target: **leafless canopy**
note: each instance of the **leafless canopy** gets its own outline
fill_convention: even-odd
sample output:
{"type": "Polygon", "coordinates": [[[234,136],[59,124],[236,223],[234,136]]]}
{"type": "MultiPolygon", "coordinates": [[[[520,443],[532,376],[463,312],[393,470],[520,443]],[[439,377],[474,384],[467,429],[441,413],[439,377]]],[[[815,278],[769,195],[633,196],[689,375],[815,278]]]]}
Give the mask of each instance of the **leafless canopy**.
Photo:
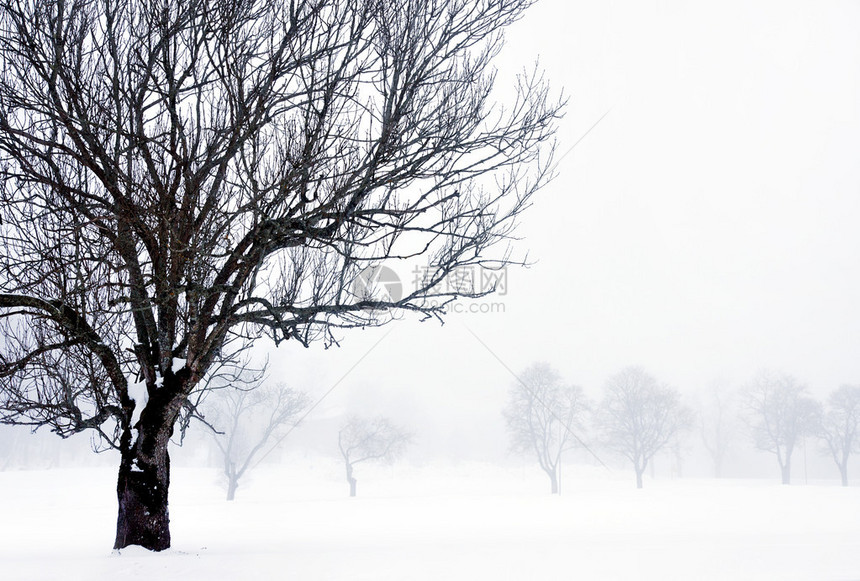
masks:
{"type": "Polygon", "coordinates": [[[345,464],[346,476],[350,489],[350,496],[356,496],[357,481],[354,475],[354,468],[356,464],[371,461],[387,462],[393,460],[402,453],[411,440],[412,435],[391,422],[388,418],[381,416],[373,418],[367,418],[356,416],[350,416],[345,421],[338,433],[338,446],[345,464]]]}
{"type": "Polygon", "coordinates": [[[207,398],[205,406],[207,423],[211,428],[212,436],[222,458],[224,475],[227,480],[227,500],[233,500],[240,480],[253,465],[252,463],[268,446],[270,451],[275,447],[270,445],[273,438],[283,439],[287,431],[296,427],[302,416],[312,403],[310,397],[303,392],[292,389],[283,384],[267,385],[252,381],[238,389],[219,388],[207,398]]]}
{"type": "Polygon", "coordinates": [[[400,455],[411,439],[411,435],[385,417],[365,418],[354,416],[350,416],[338,432],[338,443],[339,449],[345,461],[352,465],[369,461],[390,461],[400,455]]]}
{"type": "Polygon", "coordinates": [[[481,265],[498,269],[510,261],[508,245],[517,215],[527,206],[531,195],[551,177],[552,137],[562,104],[552,100],[539,73],[521,75],[508,92],[507,106],[495,105],[493,58],[500,51],[503,28],[519,18],[531,0],[0,0],[0,334],[0,402],[4,421],[49,425],[62,435],[94,427],[133,461],[131,384],[144,383],[149,399],[141,417],[142,465],[151,465],[192,393],[235,337],[252,339],[266,333],[276,341],[335,341],[337,328],[382,324],[403,310],[441,316],[446,301],[481,291],[448,292],[439,282],[458,267],[481,265]],[[398,297],[353,291],[360,271],[385,259],[414,260],[430,268],[419,285],[398,297]]]}
{"type": "Polygon", "coordinates": [[[820,406],[806,395],[807,388],[790,375],[761,371],[746,388],[744,394],[745,414],[756,448],[775,454],[780,467],[783,484],[790,484],[791,459],[795,446],[803,436],[814,435],[819,420],[820,406]]]}
{"type": "Polygon", "coordinates": [[[702,443],[713,462],[714,468],[714,475],[717,479],[722,476],[723,463],[732,444],[735,428],[732,423],[737,416],[735,399],[732,392],[719,382],[714,382],[705,391],[698,411],[699,431],[702,443]]]}
{"type": "Polygon", "coordinates": [[[504,411],[504,415],[514,451],[535,455],[541,468],[550,477],[552,493],[559,492],[558,468],[563,452],[579,444],[577,432],[582,432],[584,415],[588,407],[581,387],[564,385],[558,373],[546,363],[537,363],[525,370],[510,390],[509,402],[504,411]]]}
{"type": "Polygon", "coordinates": [[[638,367],[629,367],[612,377],[606,384],[604,397],[598,412],[598,421],[604,444],[633,462],[638,487],[642,488],[642,477],[647,466],[657,452],[664,448],[680,432],[688,428],[692,421],[692,412],[681,403],[679,394],[676,390],[659,385],[654,377],[638,367]]]}
{"type": "Polygon", "coordinates": [[[860,451],[860,386],[843,385],[831,393],[828,398],[826,411],[822,414],[819,432],[825,443],[827,452],[831,454],[839,469],[844,487],[848,485],[848,465],[851,454],[860,451]]]}
{"type": "Polygon", "coordinates": [[[65,433],[99,425],[111,414],[127,420],[131,404],[126,394],[126,377],[143,376],[151,386],[173,370],[173,358],[186,360],[184,388],[201,380],[230,332],[253,336],[267,329],[275,340],[333,338],[332,328],[380,323],[380,308],[439,313],[448,298],[437,283],[454,268],[490,260],[498,268],[508,257],[504,249],[489,257],[489,247],[510,237],[514,217],[546,178],[550,152],[539,148],[551,135],[560,106],[548,103],[546,86],[536,76],[521,77],[513,104],[501,109],[489,100],[495,77],[488,63],[500,48],[500,29],[517,18],[531,1],[272,1],[6,0],[0,3],[0,174],[4,248],[0,260],[4,344],[2,371],[6,408],[65,433]],[[355,295],[351,283],[362,269],[385,258],[420,256],[433,268],[424,284],[395,301],[355,295]]]}

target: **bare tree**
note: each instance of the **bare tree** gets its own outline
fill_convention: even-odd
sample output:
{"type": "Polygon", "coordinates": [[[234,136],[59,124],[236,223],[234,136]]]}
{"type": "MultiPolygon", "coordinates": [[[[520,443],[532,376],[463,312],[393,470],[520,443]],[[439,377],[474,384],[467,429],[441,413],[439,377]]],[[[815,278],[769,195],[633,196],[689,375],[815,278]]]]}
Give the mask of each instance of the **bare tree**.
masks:
{"type": "Polygon", "coordinates": [[[633,462],[637,488],[643,488],[643,475],[650,461],[656,453],[675,440],[678,433],[690,427],[693,413],[681,403],[679,393],[675,390],[658,384],[656,379],[638,367],[628,367],[609,379],[605,387],[605,393],[596,418],[605,445],[633,462]]]}
{"type": "Polygon", "coordinates": [[[826,411],[822,414],[819,432],[826,443],[828,451],[832,456],[840,472],[842,485],[848,487],[848,464],[851,453],[856,452],[860,449],[860,435],[857,430],[860,426],[860,386],[843,385],[831,393],[828,398],[826,411]]]}
{"type": "Polygon", "coordinates": [[[525,370],[510,390],[509,402],[503,413],[512,439],[512,449],[517,452],[535,454],[541,468],[551,480],[551,493],[560,493],[559,468],[563,452],[575,446],[578,442],[577,432],[582,432],[584,414],[588,407],[581,387],[564,385],[558,373],[546,363],[536,363],[525,370]]]}
{"type": "Polygon", "coordinates": [[[227,480],[227,501],[233,500],[241,477],[252,467],[252,462],[267,446],[272,438],[278,438],[278,444],[283,437],[283,431],[295,429],[302,415],[312,405],[308,394],[288,388],[284,384],[271,386],[253,384],[244,388],[215,390],[207,399],[205,407],[206,417],[212,428],[213,438],[222,458],[224,474],[227,480]]]}
{"type": "Polygon", "coordinates": [[[350,497],[356,496],[357,481],[354,475],[354,466],[359,463],[370,461],[391,461],[401,454],[411,439],[411,435],[407,432],[393,424],[386,418],[381,416],[371,419],[354,416],[350,416],[339,430],[338,437],[338,447],[345,463],[346,477],[349,484],[350,497]]]}
{"type": "Polygon", "coordinates": [[[733,425],[736,414],[735,406],[732,394],[719,383],[713,383],[706,391],[698,413],[699,429],[701,440],[713,463],[714,477],[721,478],[725,458],[733,439],[734,432],[733,425]]]}
{"type": "Polygon", "coordinates": [[[778,374],[761,371],[744,390],[744,403],[747,420],[756,448],[775,454],[780,468],[782,484],[790,484],[791,468],[791,458],[798,440],[804,436],[814,434],[819,421],[820,407],[814,400],[805,396],[807,388],[793,377],[782,373],[778,374]]]}
{"type": "Polygon", "coordinates": [[[61,436],[93,428],[120,454],[116,548],[134,544],[158,551],[170,546],[168,444],[178,421],[194,411],[193,398],[216,362],[231,355],[231,339],[252,341],[267,332],[274,341],[336,342],[338,329],[384,324],[405,311],[441,318],[449,301],[491,293],[495,287],[449,289],[441,282],[462,267],[499,269],[515,261],[508,248],[515,222],[535,192],[552,177],[552,138],[563,103],[551,99],[539,73],[520,75],[506,107],[492,102],[495,73],[490,63],[500,50],[503,29],[521,16],[534,0],[409,0],[394,3],[371,0],[0,0],[0,333],[0,406],[3,422],[49,426],[61,436]],[[424,262],[428,274],[407,292],[381,296],[353,284],[367,268],[378,268],[386,258],[424,262]]]}

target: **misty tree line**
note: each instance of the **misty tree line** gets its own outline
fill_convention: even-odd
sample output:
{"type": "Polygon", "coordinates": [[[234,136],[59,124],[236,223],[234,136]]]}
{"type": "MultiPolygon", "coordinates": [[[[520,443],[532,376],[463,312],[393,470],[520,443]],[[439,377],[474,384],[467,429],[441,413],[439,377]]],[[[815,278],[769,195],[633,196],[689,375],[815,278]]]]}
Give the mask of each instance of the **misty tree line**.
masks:
{"type": "MultiPolygon", "coordinates": [[[[637,487],[642,489],[644,475],[658,453],[669,450],[680,462],[683,438],[696,433],[712,462],[715,477],[722,477],[725,462],[736,439],[739,424],[755,448],[775,455],[783,484],[790,484],[792,455],[803,438],[814,438],[821,442],[820,452],[833,458],[839,470],[843,486],[848,486],[848,460],[860,445],[857,433],[860,422],[860,387],[845,385],[833,391],[823,404],[808,396],[808,388],[788,374],[761,372],[735,392],[715,384],[708,389],[697,410],[683,401],[679,391],[661,383],[640,367],[628,367],[608,378],[598,402],[589,400],[581,387],[565,383],[557,371],[545,363],[535,363],[518,376],[502,414],[511,437],[511,450],[533,456],[550,480],[552,494],[560,492],[560,467],[565,451],[583,449],[603,465],[602,454],[607,451],[626,460],[633,468],[637,487]]],[[[276,444],[292,431],[312,408],[309,396],[282,386],[259,388],[216,392],[211,417],[229,428],[221,431],[210,425],[223,459],[228,485],[228,499],[232,499],[240,478],[273,436],[285,431],[276,444]],[[248,413],[256,405],[262,413],[248,413]],[[255,431],[256,437],[248,438],[247,431],[255,431]]],[[[367,418],[348,416],[337,433],[337,445],[342,457],[351,496],[356,496],[355,465],[369,461],[390,461],[400,455],[411,439],[410,433],[383,417],[367,418]]]]}
{"type": "Polygon", "coordinates": [[[720,477],[733,440],[738,420],[756,449],[775,454],[783,484],[790,484],[792,455],[803,438],[815,438],[821,443],[820,452],[831,457],[837,466],[843,486],[848,486],[848,464],[851,454],[860,451],[860,386],[844,385],[833,391],[823,403],[812,398],[807,387],[788,374],[761,372],[735,393],[718,386],[710,388],[698,414],[682,401],[680,391],[661,384],[640,367],[629,367],[608,378],[600,402],[589,401],[581,387],[567,384],[552,367],[545,363],[535,363],[520,374],[511,389],[504,415],[514,451],[535,456],[540,467],[550,479],[552,493],[559,493],[559,471],[564,452],[576,448],[584,449],[603,464],[596,451],[608,450],[632,463],[638,488],[642,488],[645,470],[658,452],[669,448],[680,458],[682,436],[695,428],[713,463],[715,477],[720,477]]]}
{"type": "MultiPolygon", "coordinates": [[[[200,419],[208,428],[221,462],[227,489],[227,501],[234,500],[241,478],[257,465],[292,433],[316,406],[307,393],[279,384],[267,384],[261,376],[248,378],[239,388],[234,384],[227,388],[213,390],[203,408],[200,419]]],[[[357,489],[356,465],[369,462],[389,462],[398,457],[411,440],[411,434],[384,416],[368,417],[348,415],[340,424],[336,437],[336,443],[344,465],[350,496],[356,496],[357,489]]]]}
{"type": "MultiPolygon", "coordinates": [[[[601,400],[591,401],[580,386],[566,384],[557,371],[545,363],[535,363],[521,373],[510,390],[509,400],[503,412],[513,451],[534,457],[551,482],[551,493],[560,493],[560,472],[563,453],[576,449],[593,455],[600,464],[605,451],[625,459],[633,467],[637,487],[642,488],[644,475],[658,453],[668,451],[680,462],[682,439],[696,436],[712,461],[714,477],[722,477],[724,466],[742,431],[755,448],[775,455],[783,484],[790,484],[792,456],[804,437],[817,439],[821,453],[832,458],[838,468],[843,486],[848,486],[848,460],[860,447],[860,386],[842,385],[821,402],[809,396],[807,387],[788,374],[761,372],[737,391],[716,383],[699,395],[697,407],[683,402],[679,391],[661,384],[641,367],[628,367],[608,379],[604,386],[601,400]]],[[[206,426],[223,473],[228,500],[234,500],[241,478],[274,450],[302,423],[315,406],[308,393],[264,380],[263,371],[252,371],[246,366],[239,375],[230,376],[230,384],[211,388],[197,418],[206,426]]],[[[342,459],[350,496],[357,496],[356,466],[368,462],[390,462],[402,455],[413,435],[389,418],[346,415],[332,435],[332,450],[337,449],[342,459]]]]}
{"type": "Polygon", "coordinates": [[[807,386],[788,374],[761,372],[740,392],[742,412],[742,417],[749,429],[756,447],[775,455],[779,466],[783,484],[790,484],[792,454],[802,439],[809,437],[815,438],[821,443],[820,451],[833,459],[840,473],[842,485],[848,487],[848,464],[851,454],[860,451],[860,439],[857,434],[860,423],[860,386],[844,385],[830,392],[824,403],[811,397],[807,386]]]}
{"type": "Polygon", "coordinates": [[[602,401],[597,406],[587,399],[581,387],[565,384],[557,372],[546,363],[537,363],[525,370],[511,389],[504,415],[514,451],[536,454],[540,466],[550,479],[552,493],[559,492],[559,469],[563,453],[576,447],[585,448],[599,459],[591,446],[599,446],[619,454],[632,463],[639,489],[643,484],[643,475],[652,458],[691,424],[692,413],[681,402],[677,391],[661,385],[640,367],[629,367],[610,378],[605,387],[602,401]]]}

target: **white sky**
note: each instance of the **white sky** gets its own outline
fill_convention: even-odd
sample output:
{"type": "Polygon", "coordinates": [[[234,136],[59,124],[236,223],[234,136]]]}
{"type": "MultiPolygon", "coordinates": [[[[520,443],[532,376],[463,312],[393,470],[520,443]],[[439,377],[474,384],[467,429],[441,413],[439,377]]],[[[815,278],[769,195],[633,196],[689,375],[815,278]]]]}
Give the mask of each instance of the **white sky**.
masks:
{"type": "MultiPolygon", "coordinates": [[[[571,100],[559,133],[563,153],[606,111],[612,111],[559,165],[559,178],[540,193],[522,223],[520,249],[539,262],[531,269],[509,271],[509,287],[503,315],[451,315],[447,324],[403,322],[381,329],[345,334],[341,350],[285,348],[272,355],[274,376],[322,395],[385,333],[391,332],[338,386],[327,403],[332,413],[346,409],[395,411],[416,421],[442,414],[452,426],[447,433],[453,439],[474,420],[496,421],[512,378],[505,369],[466,329],[470,328],[515,372],[538,360],[546,360],[596,396],[608,376],[628,364],[641,364],[662,380],[684,391],[696,391],[719,377],[739,386],[762,366],[793,373],[821,394],[847,382],[860,383],[860,46],[860,2],[582,2],[542,0],[509,32],[501,69],[529,67],[537,55],[554,87],[564,90],[571,100]]],[[[464,438],[491,438],[474,430],[464,438]]]]}
{"type": "Polygon", "coordinates": [[[546,307],[556,308],[568,339],[557,342],[605,365],[637,360],[674,382],[705,381],[714,374],[747,375],[760,365],[784,368],[814,383],[858,381],[858,267],[860,202],[860,126],[858,84],[860,77],[860,4],[719,2],[718,8],[690,10],[673,3],[595,3],[601,12],[572,9],[565,18],[551,17],[560,3],[544,2],[526,23],[533,32],[511,40],[533,38],[551,77],[561,79],[573,97],[564,132],[574,136],[611,106],[611,113],[562,164],[560,179],[547,191],[527,220],[528,243],[543,260],[535,276],[526,282],[548,288],[546,307]]]}

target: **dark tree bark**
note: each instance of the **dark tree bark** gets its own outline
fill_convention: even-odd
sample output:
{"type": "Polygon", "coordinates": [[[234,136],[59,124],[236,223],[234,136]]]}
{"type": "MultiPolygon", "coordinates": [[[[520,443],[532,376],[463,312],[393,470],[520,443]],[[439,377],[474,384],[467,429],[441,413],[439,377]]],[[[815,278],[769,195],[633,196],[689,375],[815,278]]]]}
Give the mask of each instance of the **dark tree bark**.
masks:
{"type": "Polygon", "coordinates": [[[139,545],[151,550],[159,551],[170,547],[168,500],[170,477],[170,462],[168,448],[181,401],[169,395],[170,391],[164,387],[151,397],[134,428],[128,430],[123,434],[120,447],[121,459],[117,486],[118,506],[117,532],[114,549],[121,549],[130,545],[139,545]],[[137,431],[137,437],[133,436],[132,430],[137,431]]]}
{"type": "Polygon", "coordinates": [[[130,454],[122,458],[119,471],[117,490],[119,508],[118,513],[116,538],[114,548],[121,549],[130,545],[138,545],[151,550],[159,551],[170,547],[170,538],[168,504],[169,476],[169,456],[166,446],[161,446],[153,453],[154,465],[135,458],[130,454]]]}

